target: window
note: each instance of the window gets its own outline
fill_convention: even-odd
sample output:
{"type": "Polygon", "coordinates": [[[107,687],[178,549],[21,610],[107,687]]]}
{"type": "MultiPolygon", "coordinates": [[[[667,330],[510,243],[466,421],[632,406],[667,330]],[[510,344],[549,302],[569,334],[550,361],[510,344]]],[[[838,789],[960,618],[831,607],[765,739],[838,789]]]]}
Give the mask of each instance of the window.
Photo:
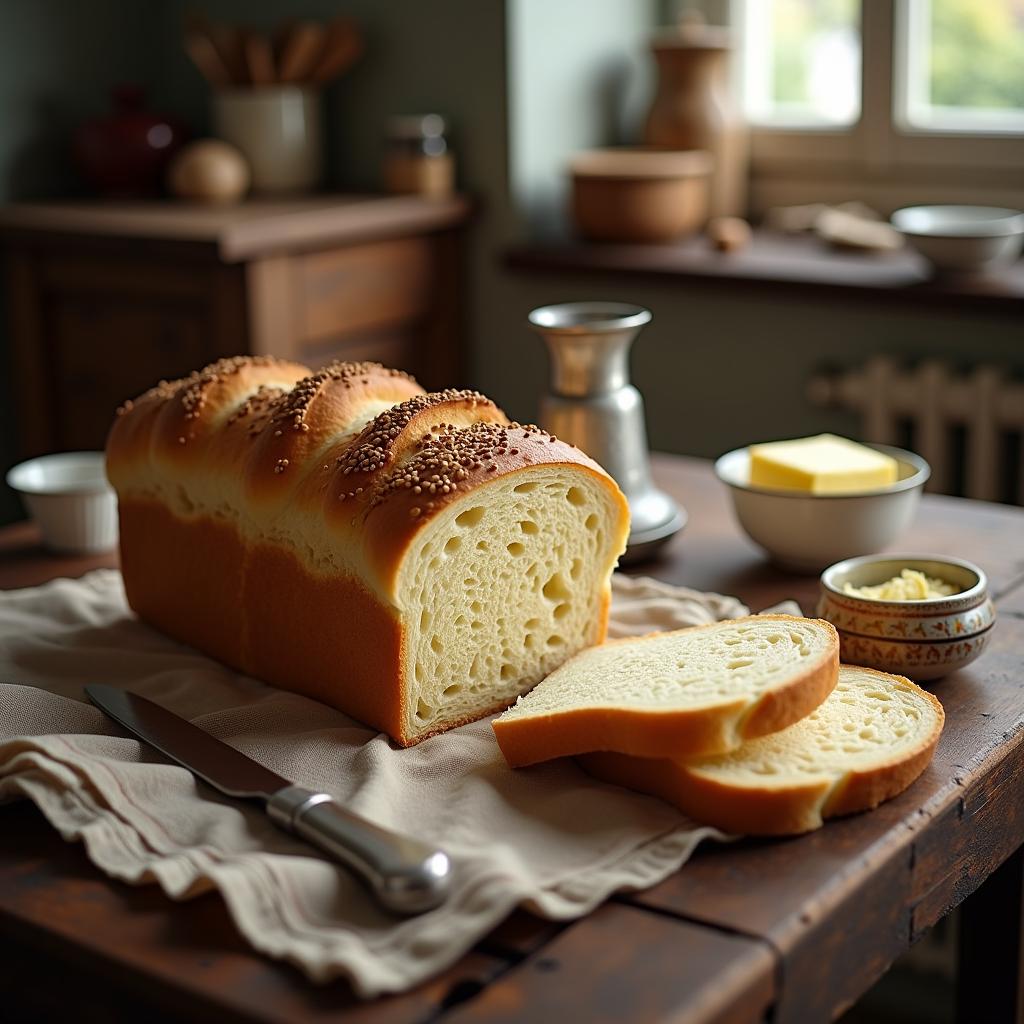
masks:
{"type": "Polygon", "coordinates": [[[975,202],[1024,207],[1024,0],[731,0],[731,16],[738,33],[737,87],[751,125],[752,203],[756,213],[771,205],[860,198],[883,210],[924,202],[975,202]]]}
{"type": "Polygon", "coordinates": [[[756,0],[747,6],[743,56],[745,109],[754,123],[795,126],[848,125],[857,122],[860,112],[860,3],[856,0],[834,0],[824,3],[807,0],[756,0]]]}
{"type": "Polygon", "coordinates": [[[978,3],[961,0],[908,0],[903,30],[903,52],[897,118],[903,126],[912,129],[982,132],[1024,132],[1024,4],[1010,0],[984,0],[978,3]]]}

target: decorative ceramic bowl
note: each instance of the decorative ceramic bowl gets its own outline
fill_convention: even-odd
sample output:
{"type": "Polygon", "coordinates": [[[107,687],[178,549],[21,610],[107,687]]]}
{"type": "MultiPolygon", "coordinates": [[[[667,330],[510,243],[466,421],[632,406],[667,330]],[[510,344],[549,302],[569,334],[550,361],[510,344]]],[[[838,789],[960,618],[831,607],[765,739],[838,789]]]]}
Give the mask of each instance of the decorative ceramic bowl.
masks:
{"type": "Polygon", "coordinates": [[[38,457],[13,467],[7,474],[7,484],[20,494],[31,517],[40,526],[45,544],[53,550],[67,553],[86,554],[110,550],[116,546],[118,537],[116,496],[106,479],[104,452],[69,452],[38,457]]]}
{"type": "Polygon", "coordinates": [[[818,615],[833,623],[840,635],[842,661],[904,675],[919,681],[939,678],[976,660],[990,641],[997,613],[988,594],[988,579],[982,570],[969,562],[943,556],[913,555],[890,555],[853,558],[828,567],[822,575],[818,615]],[[899,575],[903,568],[915,569],[961,588],[951,596],[908,601],[890,601],[851,596],[842,592],[846,582],[858,587],[882,583],[899,575]]]}
{"type": "Polygon", "coordinates": [[[935,205],[903,208],[892,213],[891,223],[938,271],[969,272],[1012,262],[1020,254],[1024,233],[1024,213],[1013,209],[995,207],[960,205],[935,205]]]}
{"type": "Polygon", "coordinates": [[[715,465],[716,476],[730,487],[738,520],[746,533],[782,567],[799,573],[817,573],[830,564],[855,555],[880,550],[889,544],[909,525],[930,472],[927,462],[915,453],[887,446],[871,445],[875,449],[896,458],[899,466],[897,482],[880,489],[840,495],[819,495],[793,490],[772,490],[754,487],[749,484],[750,457],[748,448],[734,450],[718,459],[715,465]]]}

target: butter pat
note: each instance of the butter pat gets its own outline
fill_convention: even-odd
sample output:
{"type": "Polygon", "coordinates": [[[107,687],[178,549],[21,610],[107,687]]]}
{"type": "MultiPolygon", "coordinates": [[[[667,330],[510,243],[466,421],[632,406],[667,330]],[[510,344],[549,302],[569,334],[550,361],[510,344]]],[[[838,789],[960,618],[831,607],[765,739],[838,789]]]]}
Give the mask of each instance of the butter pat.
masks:
{"type": "Polygon", "coordinates": [[[794,490],[818,494],[838,494],[874,490],[895,483],[898,478],[898,464],[894,458],[847,439],[823,433],[817,437],[750,445],[750,484],[755,487],[794,490]]]}
{"type": "Polygon", "coordinates": [[[940,579],[929,577],[920,571],[904,568],[899,575],[881,584],[856,587],[849,583],[844,584],[844,593],[856,597],[889,601],[899,601],[918,600],[948,596],[960,592],[956,586],[940,579]]]}

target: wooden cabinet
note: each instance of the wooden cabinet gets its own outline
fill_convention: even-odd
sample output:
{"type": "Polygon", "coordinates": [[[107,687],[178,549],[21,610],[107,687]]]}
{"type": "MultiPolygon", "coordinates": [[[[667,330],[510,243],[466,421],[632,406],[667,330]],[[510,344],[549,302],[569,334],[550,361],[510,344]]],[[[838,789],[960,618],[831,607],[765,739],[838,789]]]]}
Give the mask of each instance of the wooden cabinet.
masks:
{"type": "Polygon", "coordinates": [[[170,203],[89,203],[21,204],[0,209],[0,235],[6,250],[10,353],[20,455],[102,447],[116,405],[164,378],[178,377],[221,356],[243,353],[280,355],[317,367],[334,359],[371,359],[412,371],[428,389],[464,384],[458,292],[461,232],[469,210],[465,199],[430,201],[414,197],[338,197],[245,204],[223,210],[170,203]]]}

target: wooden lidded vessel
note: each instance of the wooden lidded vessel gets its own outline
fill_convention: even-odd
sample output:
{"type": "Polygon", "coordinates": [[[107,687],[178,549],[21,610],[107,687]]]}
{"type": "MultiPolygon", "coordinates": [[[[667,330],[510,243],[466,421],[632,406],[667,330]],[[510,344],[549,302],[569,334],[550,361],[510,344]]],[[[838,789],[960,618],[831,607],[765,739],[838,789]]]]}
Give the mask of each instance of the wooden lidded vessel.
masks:
{"type": "Polygon", "coordinates": [[[706,150],[714,160],[711,184],[710,216],[732,215],[745,217],[747,202],[748,143],[746,126],[731,100],[728,87],[728,56],[732,45],[727,29],[705,25],[700,14],[688,13],[676,27],[660,31],[652,37],[651,48],[658,67],[657,90],[644,126],[644,142],[650,146],[679,150],[706,150]]]}

